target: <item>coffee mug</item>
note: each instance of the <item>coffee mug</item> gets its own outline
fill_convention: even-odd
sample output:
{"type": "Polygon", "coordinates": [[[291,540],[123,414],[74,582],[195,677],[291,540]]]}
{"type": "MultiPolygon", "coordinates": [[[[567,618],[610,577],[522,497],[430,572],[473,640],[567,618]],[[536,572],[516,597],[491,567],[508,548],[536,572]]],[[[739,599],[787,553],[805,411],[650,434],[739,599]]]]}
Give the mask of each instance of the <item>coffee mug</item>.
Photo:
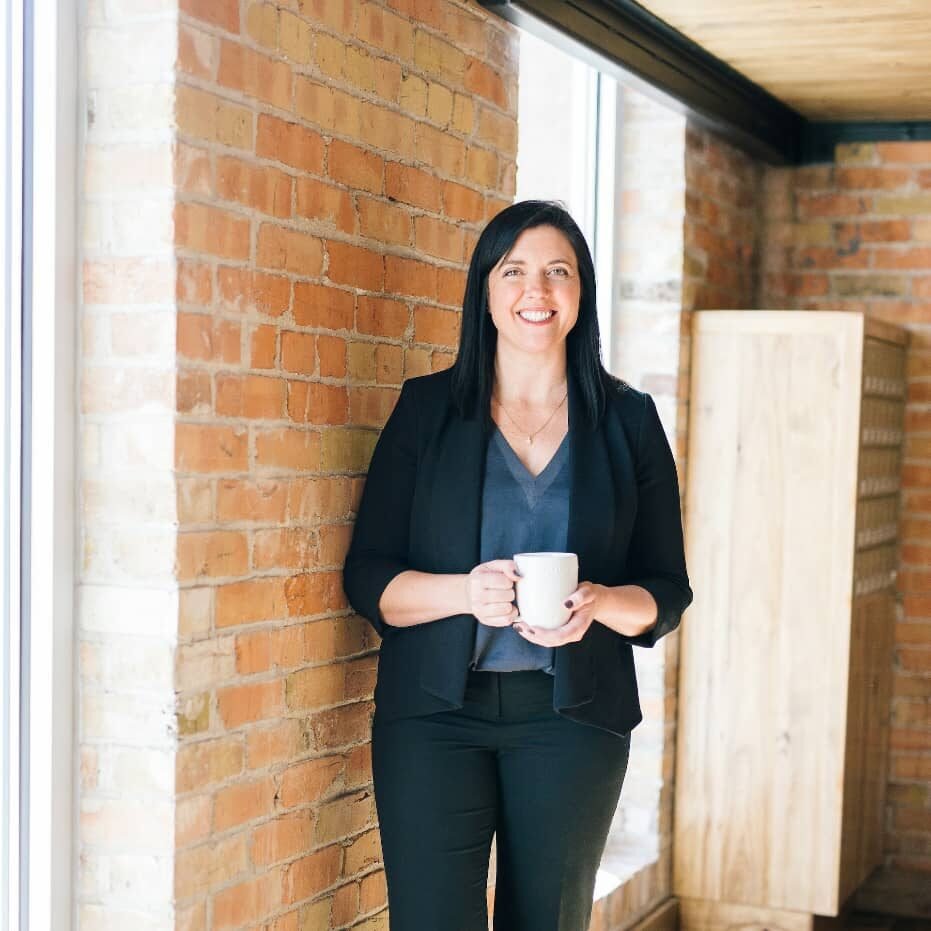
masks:
{"type": "Polygon", "coordinates": [[[558,628],[567,622],[571,614],[571,609],[566,608],[564,602],[578,587],[578,557],[573,553],[533,552],[515,554],[513,558],[521,577],[516,583],[516,598],[519,615],[529,626],[550,629],[558,628]]]}

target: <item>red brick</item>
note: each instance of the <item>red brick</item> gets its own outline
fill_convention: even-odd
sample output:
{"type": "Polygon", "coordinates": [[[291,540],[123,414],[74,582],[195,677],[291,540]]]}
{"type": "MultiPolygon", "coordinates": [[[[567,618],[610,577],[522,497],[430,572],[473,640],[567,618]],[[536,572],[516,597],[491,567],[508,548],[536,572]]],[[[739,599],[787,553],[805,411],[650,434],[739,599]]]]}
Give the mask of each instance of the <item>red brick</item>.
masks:
{"type": "Polygon", "coordinates": [[[330,145],[328,157],[328,175],[336,181],[345,184],[350,187],[380,194],[383,189],[384,161],[381,157],[367,150],[335,138],[330,145]]]}
{"type": "Polygon", "coordinates": [[[347,345],[346,340],[340,337],[321,335],[317,337],[316,346],[319,370],[319,376],[324,377],[340,378],[346,375],[346,351],[347,345]]]}
{"type": "Polygon", "coordinates": [[[911,248],[891,249],[878,248],[874,250],[874,265],[878,268],[913,269],[927,270],[931,268],[931,247],[915,247],[911,248]]]}
{"type": "Polygon", "coordinates": [[[282,871],[278,870],[266,870],[258,877],[218,891],[213,898],[213,918],[212,931],[224,931],[249,925],[260,924],[274,912],[279,910],[281,899],[282,871]]]}
{"type": "Polygon", "coordinates": [[[346,233],[355,233],[355,213],[349,192],[312,178],[300,177],[297,183],[297,194],[296,211],[298,215],[334,225],[336,229],[346,233]]]}
{"type": "Polygon", "coordinates": [[[300,170],[318,174],[323,171],[325,151],[325,142],[320,135],[296,123],[290,123],[266,114],[259,114],[256,141],[256,155],[283,163],[300,170]]]}
{"type": "Polygon", "coordinates": [[[797,198],[797,207],[800,220],[815,217],[834,217],[855,216],[869,211],[872,200],[868,197],[834,193],[814,194],[800,193],[797,198]]]}
{"type": "Polygon", "coordinates": [[[371,728],[372,705],[368,702],[360,702],[322,711],[312,716],[308,721],[312,747],[318,751],[340,748],[370,738],[371,728]]]}
{"type": "Polygon", "coordinates": [[[282,883],[282,899],[287,905],[310,898],[334,884],[339,877],[342,858],[342,849],[338,843],[291,863],[284,871],[282,883]]]}
{"type": "Polygon", "coordinates": [[[287,502],[287,488],[284,483],[273,480],[220,479],[217,483],[217,516],[219,521],[240,521],[279,522],[284,520],[287,502]]]}
{"type": "Polygon", "coordinates": [[[391,293],[401,295],[409,295],[422,298],[435,299],[437,291],[437,271],[436,266],[423,262],[391,255],[386,255],[385,260],[385,290],[391,293]]]}
{"type": "Polygon", "coordinates": [[[407,245],[411,243],[411,216],[407,210],[376,199],[360,196],[357,200],[361,235],[383,242],[407,245]]]}
{"type": "Polygon", "coordinates": [[[302,326],[309,326],[336,330],[352,328],[355,298],[351,293],[331,287],[301,282],[295,282],[293,315],[295,323],[302,326]]]}
{"type": "Polygon", "coordinates": [[[854,223],[835,223],[835,232],[836,240],[840,248],[849,250],[853,241],[864,242],[883,242],[906,241],[911,238],[911,228],[908,220],[889,220],[885,221],[865,221],[854,223]]]}
{"type": "Polygon", "coordinates": [[[454,311],[419,305],[414,309],[414,342],[453,347],[457,345],[461,323],[461,315],[454,311]]]}
{"type": "Polygon", "coordinates": [[[465,87],[470,91],[491,101],[501,108],[506,109],[508,104],[506,86],[500,75],[482,61],[472,58],[467,63],[464,79],[465,87]]]}
{"type": "Polygon", "coordinates": [[[349,390],[350,406],[350,423],[367,426],[383,427],[395,405],[397,400],[398,393],[395,389],[389,388],[354,387],[349,390]]]}
{"type": "Polygon", "coordinates": [[[291,70],[286,62],[273,60],[236,42],[222,41],[221,46],[217,83],[263,101],[277,108],[288,110],[291,105],[291,70]]]}
{"type": "Polygon", "coordinates": [[[211,378],[209,372],[197,371],[179,371],[176,380],[176,411],[184,413],[191,412],[199,408],[202,412],[211,410],[212,398],[211,378]]]}
{"type": "Polygon", "coordinates": [[[204,531],[179,534],[177,538],[177,559],[179,579],[186,581],[204,577],[236,576],[245,574],[248,568],[248,548],[245,535],[241,532],[229,531],[204,531]]]}
{"type": "Polygon", "coordinates": [[[441,180],[425,171],[395,162],[388,162],[385,166],[385,193],[389,198],[437,212],[442,208],[441,180]]]}
{"type": "Polygon", "coordinates": [[[254,535],[253,554],[253,565],[255,569],[277,569],[286,568],[296,570],[305,570],[313,567],[318,553],[314,535],[303,528],[257,530],[254,535]]]}
{"type": "Polygon", "coordinates": [[[245,675],[268,671],[271,667],[270,648],[270,632],[266,630],[258,630],[238,635],[235,639],[236,672],[245,675]]]}
{"type": "Polygon", "coordinates": [[[179,258],[177,268],[176,297],[180,303],[207,308],[212,300],[213,291],[211,266],[179,258]]]}
{"type": "Polygon", "coordinates": [[[285,719],[279,723],[259,729],[249,728],[246,733],[246,756],[247,764],[250,769],[261,769],[276,763],[293,759],[298,752],[301,740],[299,722],[294,719],[285,719]]]}
{"type": "Polygon", "coordinates": [[[406,305],[398,301],[364,296],[359,296],[355,328],[356,332],[396,339],[402,338],[410,322],[410,312],[406,305]]]}
{"type": "Polygon", "coordinates": [[[214,80],[216,73],[220,40],[216,37],[186,25],[181,25],[178,34],[178,67],[182,72],[207,81],[214,80]]]}
{"type": "Polygon", "coordinates": [[[331,909],[331,920],[338,925],[346,925],[359,914],[359,883],[351,882],[336,890],[333,899],[331,909]]]}
{"type": "Polygon", "coordinates": [[[793,266],[800,269],[807,268],[831,270],[835,268],[868,268],[870,264],[870,251],[861,249],[857,246],[849,249],[817,246],[810,246],[796,250],[793,266]]]}
{"type": "Polygon", "coordinates": [[[440,267],[437,272],[437,298],[439,303],[461,308],[464,296],[466,281],[466,272],[459,269],[440,267]]]}
{"type": "Polygon", "coordinates": [[[248,219],[226,211],[196,203],[181,202],[174,205],[175,245],[194,251],[223,258],[248,259],[250,247],[248,219]]]}
{"type": "Polygon", "coordinates": [[[323,241],[315,236],[296,230],[265,223],[259,229],[257,245],[257,264],[265,268],[278,269],[309,277],[318,276],[323,270],[323,241]]]}
{"type": "Polygon", "coordinates": [[[281,171],[268,167],[254,166],[237,158],[218,156],[216,169],[217,181],[217,194],[220,198],[236,201],[271,216],[286,218],[291,215],[292,179],[281,171]]]}
{"type": "Polygon", "coordinates": [[[175,184],[181,194],[197,194],[208,197],[213,193],[213,183],[210,170],[210,153],[205,149],[200,149],[180,141],[175,141],[174,174],[175,184]]]}
{"type": "Polygon", "coordinates": [[[422,253],[454,261],[461,261],[463,257],[463,232],[460,227],[442,220],[426,216],[417,216],[415,220],[415,244],[418,251],[422,253]]]}
{"type": "Polygon", "coordinates": [[[346,386],[322,384],[314,382],[292,381],[288,383],[288,414],[293,421],[318,425],[333,424],[346,424],[349,412],[349,404],[346,386]]]}
{"type": "Polygon", "coordinates": [[[925,141],[911,141],[909,142],[884,142],[876,143],[876,150],[880,158],[884,162],[931,163],[931,142],[925,141]]]}
{"type": "Polygon", "coordinates": [[[175,428],[175,464],[177,469],[183,472],[199,472],[245,471],[248,461],[248,438],[244,431],[227,426],[178,423],[175,428]]]}
{"type": "Polygon", "coordinates": [[[356,36],[362,41],[388,52],[393,56],[405,60],[411,60],[413,53],[413,24],[372,3],[360,5],[356,36]]]}
{"type": "Polygon", "coordinates": [[[256,435],[256,463],[259,467],[280,470],[314,471],[319,468],[320,458],[320,433],[288,428],[264,431],[256,435]]]}
{"type": "Polygon", "coordinates": [[[228,267],[220,267],[217,273],[218,287],[220,294],[220,305],[223,310],[246,314],[257,313],[276,317],[287,311],[290,304],[290,294],[291,284],[288,278],[240,268],[228,267]]]}
{"type": "Polygon", "coordinates": [[[202,20],[232,33],[239,33],[239,3],[235,0],[181,0],[179,8],[181,12],[194,18],[202,20]]]}
{"type": "Polygon", "coordinates": [[[272,863],[292,858],[298,854],[304,852],[312,843],[314,823],[313,814],[305,810],[292,814],[286,814],[256,828],[251,833],[251,854],[253,863],[258,867],[265,867],[272,863]]]}
{"type": "Polygon", "coordinates": [[[216,794],[214,802],[214,830],[220,832],[266,815],[274,809],[275,787],[272,777],[265,777],[251,782],[239,783],[220,789],[216,794]]]}
{"type": "Polygon", "coordinates": [[[284,381],[278,378],[250,375],[218,374],[216,378],[216,411],[219,416],[240,417],[250,419],[279,419],[283,417],[285,396],[284,381]]]}
{"type": "Polygon", "coordinates": [[[312,334],[285,331],[281,332],[281,364],[283,370],[313,376],[315,368],[315,338],[312,334]]]}
{"type": "Polygon", "coordinates": [[[367,290],[380,291],[384,287],[385,277],[385,256],[350,244],[328,240],[327,247],[329,262],[326,276],[333,282],[367,290]]]}
{"type": "Polygon", "coordinates": [[[236,363],[240,362],[240,326],[236,323],[204,314],[195,314],[180,312],[177,317],[176,344],[177,351],[182,358],[219,362],[236,363]]]}
{"type": "Polygon", "coordinates": [[[485,209],[484,198],[479,192],[452,182],[444,182],[443,187],[443,200],[444,212],[447,217],[460,219],[469,222],[477,222],[483,219],[485,209]]]}
{"type": "Polygon", "coordinates": [[[893,189],[907,186],[911,179],[911,172],[906,169],[895,169],[871,167],[838,167],[835,177],[839,188],[858,189],[893,189]]]}
{"type": "Polygon", "coordinates": [[[444,130],[430,126],[425,123],[416,123],[416,143],[415,158],[420,162],[445,175],[456,177],[463,175],[467,160],[467,146],[463,141],[444,130]]]}
{"type": "Polygon", "coordinates": [[[285,592],[289,617],[318,615],[326,612],[340,610],[348,606],[342,588],[342,572],[317,571],[293,576],[286,581],[285,592]]]}
{"type": "Polygon", "coordinates": [[[255,328],[250,335],[250,346],[249,363],[252,368],[265,369],[275,369],[276,359],[277,329],[273,326],[262,325],[255,328]]]}
{"type": "Polygon", "coordinates": [[[178,748],[176,766],[176,792],[183,793],[193,791],[214,784],[225,781],[243,771],[243,746],[241,737],[235,736],[184,744],[178,748]]]}
{"type": "Polygon", "coordinates": [[[221,586],[216,589],[216,628],[223,628],[263,620],[278,619],[286,614],[284,579],[272,578],[239,582],[221,586]]]}
{"type": "Polygon", "coordinates": [[[417,155],[415,129],[421,125],[395,111],[373,104],[363,104],[361,114],[361,137],[374,148],[412,159],[417,155]]]}

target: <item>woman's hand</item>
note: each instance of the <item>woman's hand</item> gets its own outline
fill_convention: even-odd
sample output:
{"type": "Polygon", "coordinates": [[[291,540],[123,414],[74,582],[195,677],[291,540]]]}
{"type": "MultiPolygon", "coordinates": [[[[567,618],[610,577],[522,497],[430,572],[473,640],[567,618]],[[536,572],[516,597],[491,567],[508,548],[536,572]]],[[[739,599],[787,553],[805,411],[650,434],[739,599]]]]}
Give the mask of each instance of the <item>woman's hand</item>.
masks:
{"type": "Polygon", "coordinates": [[[516,563],[512,560],[498,559],[477,565],[468,575],[466,581],[466,589],[468,609],[480,623],[494,627],[508,627],[519,617],[514,601],[515,597],[514,583],[520,577],[517,571],[516,563]]]}
{"type": "Polygon", "coordinates": [[[547,647],[556,647],[567,643],[580,641],[592,623],[598,611],[599,598],[603,595],[605,587],[595,583],[583,582],[566,601],[566,606],[573,609],[568,621],[563,625],[555,629],[533,628],[523,621],[515,625],[514,629],[530,642],[547,647]]]}

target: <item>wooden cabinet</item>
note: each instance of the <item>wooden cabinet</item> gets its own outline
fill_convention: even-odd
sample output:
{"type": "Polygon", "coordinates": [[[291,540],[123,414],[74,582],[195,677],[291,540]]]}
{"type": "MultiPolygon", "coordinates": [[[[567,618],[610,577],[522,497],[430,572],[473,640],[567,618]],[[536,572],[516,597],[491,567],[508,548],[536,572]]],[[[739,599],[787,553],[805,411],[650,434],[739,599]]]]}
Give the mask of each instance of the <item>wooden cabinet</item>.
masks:
{"type": "Polygon", "coordinates": [[[832,916],[880,861],[893,636],[899,481],[905,393],[905,333],[850,312],[705,311],[694,314],[686,502],[687,559],[695,597],[682,623],[674,832],[674,891],[680,898],[682,929],[727,927],[810,928],[815,915],[832,916]]]}

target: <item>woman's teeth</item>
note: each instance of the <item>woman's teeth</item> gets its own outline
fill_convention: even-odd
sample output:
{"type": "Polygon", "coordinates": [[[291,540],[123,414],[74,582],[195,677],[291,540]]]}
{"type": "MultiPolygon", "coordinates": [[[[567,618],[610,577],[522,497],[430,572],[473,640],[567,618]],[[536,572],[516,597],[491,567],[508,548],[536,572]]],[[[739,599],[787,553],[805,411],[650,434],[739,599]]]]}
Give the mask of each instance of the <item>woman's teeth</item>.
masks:
{"type": "Polygon", "coordinates": [[[555,311],[519,311],[519,316],[529,322],[542,322],[549,319],[555,315],[555,311]]]}

